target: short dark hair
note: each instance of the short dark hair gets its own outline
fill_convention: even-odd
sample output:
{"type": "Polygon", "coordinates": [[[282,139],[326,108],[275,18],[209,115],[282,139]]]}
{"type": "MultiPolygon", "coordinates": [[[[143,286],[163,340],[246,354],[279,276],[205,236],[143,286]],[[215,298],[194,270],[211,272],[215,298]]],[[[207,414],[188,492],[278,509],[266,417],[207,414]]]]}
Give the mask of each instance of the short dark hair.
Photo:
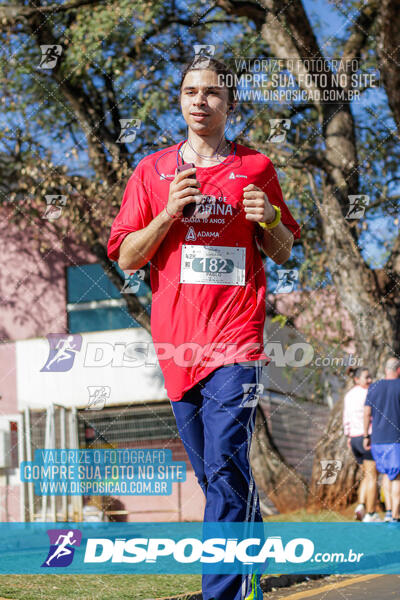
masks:
{"type": "Polygon", "coordinates": [[[183,82],[188,72],[198,70],[209,70],[213,71],[219,75],[223,75],[224,77],[225,86],[228,90],[228,102],[233,103],[236,99],[236,91],[235,78],[234,74],[226,64],[212,57],[205,56],[201,57],[199,56],[184,66],[179,87],[179,92],[181,93],[183,82]],[[206,59],[207,62],[202,62],[202,58],[206,59]]]}

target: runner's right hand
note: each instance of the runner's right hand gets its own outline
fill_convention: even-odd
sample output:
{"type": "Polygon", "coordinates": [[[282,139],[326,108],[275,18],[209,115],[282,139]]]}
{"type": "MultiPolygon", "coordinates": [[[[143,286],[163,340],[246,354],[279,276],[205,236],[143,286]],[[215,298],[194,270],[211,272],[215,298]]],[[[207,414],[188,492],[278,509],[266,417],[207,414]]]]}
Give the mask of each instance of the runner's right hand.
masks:
{"type": "Polygon", "coordinates": [[[175,169],[175,179],[170,183],[169,196],[167,206],[167,212],[175,217],[181,217],[184,206],[192,202],[201,201],[200,184],[195,178],[196,167],[177,173],[175,169]]]}

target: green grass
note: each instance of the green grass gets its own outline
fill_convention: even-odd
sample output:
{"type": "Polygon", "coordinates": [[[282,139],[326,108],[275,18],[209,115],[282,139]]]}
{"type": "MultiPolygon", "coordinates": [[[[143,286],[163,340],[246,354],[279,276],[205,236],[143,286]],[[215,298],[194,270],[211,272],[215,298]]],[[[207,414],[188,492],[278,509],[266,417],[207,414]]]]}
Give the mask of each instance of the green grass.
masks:
{"type": "Polygon", "coordinates": [[[294,512],[276,515],[268,517],[264,520],[267,522],[334,522],[353,521],[353,513],[346,510],[345,513],[340,513],[327,510],[314,513],[310,513],[303,509],[302,509],[294,512]]]}
{"type": "Polygon", "coordinates": [[[201,575],[62,575],[54,575],[0,575],[0,597],[18,600],[106,600],[144,600],[166,596],[198,591],[201,589],[201,575]]]}
{"type": "MultiPolygon", "coordinates": [[[[145,600],[193,592],[201,590],[201,575],[56,575],[0,575],[0,597],[16,600],[110,600],[145,600]]],[[[354,507],[349,507],[342,513],[327,511],[321,511],[317,513],[310,513],[303,509],[295,512],[268,517],[265,522],[327,522],[352,521],[354,507]]]]}

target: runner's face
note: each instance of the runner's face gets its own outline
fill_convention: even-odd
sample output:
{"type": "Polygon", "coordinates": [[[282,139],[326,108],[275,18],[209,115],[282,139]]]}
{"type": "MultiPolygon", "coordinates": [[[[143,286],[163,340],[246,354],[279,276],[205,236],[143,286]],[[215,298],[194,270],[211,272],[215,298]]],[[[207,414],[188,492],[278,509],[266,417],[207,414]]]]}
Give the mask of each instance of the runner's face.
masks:
{"type": "Polygon", "coordinates": [[[218,86],[218,74],[210,70],[194,70],[187,73],[183,82],[180,95],[182,114],[189,128],[200,135],[209,135],[224,129],[226,121],[228,108],[228,89],[224,86],[218,86]]]}

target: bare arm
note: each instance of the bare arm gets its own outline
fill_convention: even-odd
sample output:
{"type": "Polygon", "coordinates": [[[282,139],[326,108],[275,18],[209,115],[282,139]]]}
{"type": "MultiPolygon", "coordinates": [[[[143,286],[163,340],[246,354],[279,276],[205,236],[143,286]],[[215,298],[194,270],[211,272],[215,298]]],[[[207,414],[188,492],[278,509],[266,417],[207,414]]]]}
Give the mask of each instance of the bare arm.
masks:
{"type": "Polygon", "coordinates": [[[131,233],[126,236],[121,244],[118,263],[122,270],[136,270],[147,264],[147,263],[153,256],[168,232],[174,220],[166,212],[164,208],[145,228],[131,233]]]}
{"type": "Polygon", "coordinates": [[[181,216],[184,206],[189,203],[194,201],[199,194],[199,189],[200,185],[198,181],[189,177],[195,177],[196,168],[192,168],[177,174],[172,182],[171,182],[167,207],[160,212],[147,226],[142,229],[128,234],[123,241],[120,247],[118,263],[121,269],[125,271],[130,270],[137,270],[146,264],[153,257],[169,230],[174,221],[181,216]]]}
{"type": "MultiPolygon", "coordinates": [[[[369,406],[364,406],[364,436],[368,436],[369,425],[370,427],[371,411],[371,407],[369,406]]],[[[364,437],[363,443],[364,449],[369,450],[371,445],[370,442],[370,438],[366,438],[364,437]]]]}
{"type": "Polygon", "coordinates": [[[276,264],[281,265],[289,259],[293,245],[294,237],[291,231],[286,226],[280,223],[271,230],[263,229],[263,235],[262,248],[267,256],[271,258],[276,264]]]}
{"type": "Polygon", "coordinates": [[[351,446],[350,427],[350,422],[348,412],[348,403],[345,396],[343,404],[343,427],[344,433],[347,439],[347,446],[350,450],[351,446]]]}
{"type": "MultiPolygon", "coordinates": [[[[292,232],[281,222],[271,230],[263,229],[262,248],[266,255],[270,257],[276,264],[282,264],[287,261],[290,256],[294,240],[292,232]]],[[[266,194],[259,188],[252,183],[244,188],[244,198],[243,203],[246,214],[246,219],[256,222],[273,222],[275,215],[275,211],[273,207],[270,203],[266,194]]]]}

